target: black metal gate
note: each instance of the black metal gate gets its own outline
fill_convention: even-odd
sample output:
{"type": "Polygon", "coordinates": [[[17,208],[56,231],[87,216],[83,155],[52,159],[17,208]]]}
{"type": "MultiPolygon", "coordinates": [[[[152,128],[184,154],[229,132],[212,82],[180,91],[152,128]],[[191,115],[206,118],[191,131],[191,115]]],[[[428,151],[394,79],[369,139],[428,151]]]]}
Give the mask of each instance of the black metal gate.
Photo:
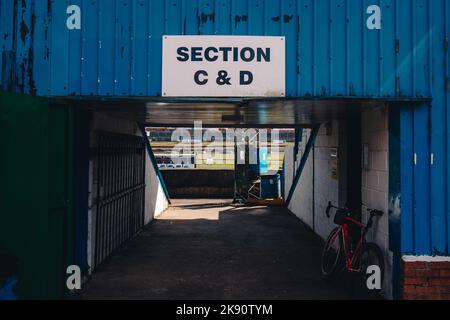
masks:
{"type": "Polygon", "coordinates": [[[98,265],[123,243],[133,237],[144,226],[145,180],[145,145],[142,137],[108,133],[101,132],[98,137],[97,172],[97,191],[95,249],[94,267],[98,265]]]}

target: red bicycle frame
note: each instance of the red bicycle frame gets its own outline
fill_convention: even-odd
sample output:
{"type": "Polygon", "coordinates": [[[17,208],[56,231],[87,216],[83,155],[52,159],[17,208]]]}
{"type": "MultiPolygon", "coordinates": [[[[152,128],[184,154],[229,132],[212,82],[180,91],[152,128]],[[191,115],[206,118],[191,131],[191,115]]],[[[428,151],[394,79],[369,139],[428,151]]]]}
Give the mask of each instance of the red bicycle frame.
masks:
{"type": "Polygon", "coordinates": [[[330,244],[333,243],[336,238],[339,234],[342,234],[343,244],[343,250],[345,257],[345,270],[348,272],[361,272],[361,267],[357,268],[354,267],[356,263],[360,257],[362,253],[364,246],[365,237],[367,232],[367,228],[365,225],[351,217],[345,217],[345,219],[348,223],[344,223],[338,230],[335,234],[330,244]],[[360,228],[361,230],[361,234],[358,242],[356,246],[354,251],[352,253],[351,246],[351,240],[349,234],[349,223],[350,223],[360,228]]]}

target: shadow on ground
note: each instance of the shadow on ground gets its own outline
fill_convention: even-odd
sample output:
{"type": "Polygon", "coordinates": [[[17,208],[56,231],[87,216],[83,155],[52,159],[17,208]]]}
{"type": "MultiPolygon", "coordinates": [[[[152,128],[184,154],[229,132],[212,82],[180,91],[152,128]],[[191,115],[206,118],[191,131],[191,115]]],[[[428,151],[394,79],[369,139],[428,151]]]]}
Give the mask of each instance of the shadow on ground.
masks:
{"type": "Polygon", "coordinates": [[[323,241],[285,208],[251,207],[231,207],[223,202],[211,201],[202,205],[197,200],[186,203],[178,202],[111,257],[95,272],[92,278],[85,286],[81,294],[81,299],[238,299],[363,299],[374,298],[361,290],[354,279],[344,279],[332,282],[325,281],[320,275],[320,259],[323,241]]]}

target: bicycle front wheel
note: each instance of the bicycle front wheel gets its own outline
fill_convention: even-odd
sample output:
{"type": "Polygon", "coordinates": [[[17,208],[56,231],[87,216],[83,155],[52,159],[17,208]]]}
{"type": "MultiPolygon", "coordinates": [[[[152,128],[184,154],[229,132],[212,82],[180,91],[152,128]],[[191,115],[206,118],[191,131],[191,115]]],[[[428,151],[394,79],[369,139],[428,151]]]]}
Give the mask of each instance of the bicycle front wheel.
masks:
{"type": "Polygon", "coordinates": [[[338,271],[340,264],[342,253],[342,244],[343,242],[341,230],[340,228],[335,228],[330,234],[325,244],[322,255],[321,270],[324,277],[328,278],[334,275],[338,271]]]}

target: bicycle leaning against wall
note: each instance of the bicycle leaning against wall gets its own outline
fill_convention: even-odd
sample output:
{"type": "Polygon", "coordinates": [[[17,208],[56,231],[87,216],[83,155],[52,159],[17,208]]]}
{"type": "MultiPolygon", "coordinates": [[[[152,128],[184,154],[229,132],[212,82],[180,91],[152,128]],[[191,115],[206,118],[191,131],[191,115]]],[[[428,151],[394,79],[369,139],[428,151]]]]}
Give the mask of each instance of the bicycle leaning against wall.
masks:
{"type": "Polygon", "coordinates": [[[381,284],[384,276],[384,262],[382,250],[376,244],[372,243],[366,242],[366,235],[373,225],[374,218],[382,216],[384,214],[381,210],[368,209],[369,215],[369,219],[366,225],[356,220],[349,209],[336,207],[329,202],[326,212],[328,218],[330,218],[330,213],[331,209],[336,209],[336,213],[334,218],[334,222],[337,226],[330,234],[323,249],[321,270],[324,277],[330,278],[340,272],[353,273],[360,274],[365,280],[367,276],[367,271],[370,266],[379,266],[381,274],[381,284]]]}

